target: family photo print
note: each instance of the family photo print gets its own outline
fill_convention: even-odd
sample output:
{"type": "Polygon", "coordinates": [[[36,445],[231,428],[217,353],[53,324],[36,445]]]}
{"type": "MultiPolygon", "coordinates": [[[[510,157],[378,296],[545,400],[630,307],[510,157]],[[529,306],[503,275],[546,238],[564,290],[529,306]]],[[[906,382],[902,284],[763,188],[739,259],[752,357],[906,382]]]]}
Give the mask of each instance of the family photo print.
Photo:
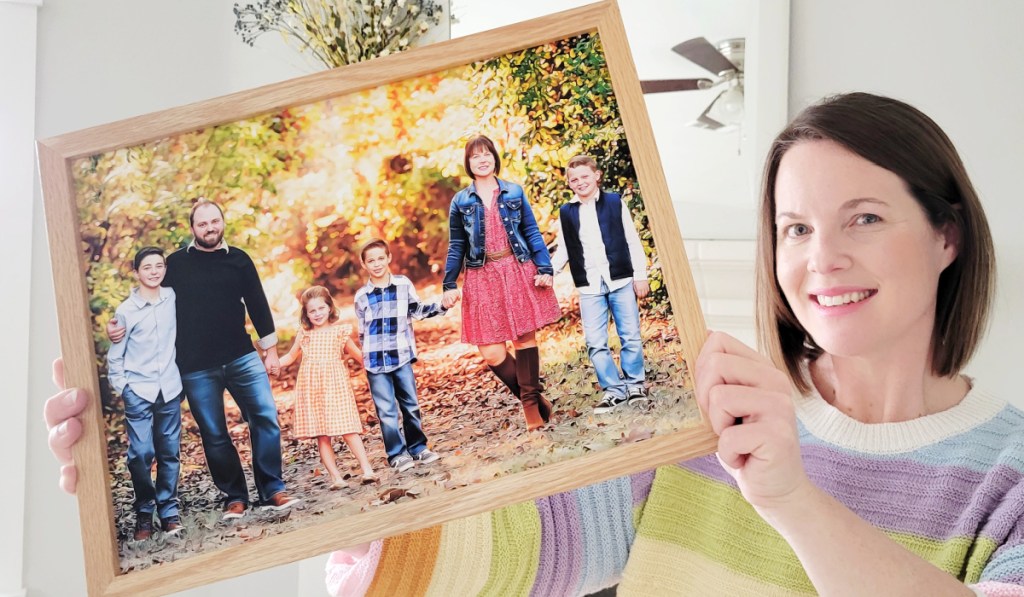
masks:
{"type": "Polygon", "coordinates": [[[690,370],[705,336],[703,319],[617,7],[603,3],[310,76],[40,141],[38,147],[67,381],[99,396],[85,416],[86,432],[75,452],[80,471],[79,496],[90,595],[145,595],[176,591],[711,452],[715,441],[693,398],[690,370]]]}

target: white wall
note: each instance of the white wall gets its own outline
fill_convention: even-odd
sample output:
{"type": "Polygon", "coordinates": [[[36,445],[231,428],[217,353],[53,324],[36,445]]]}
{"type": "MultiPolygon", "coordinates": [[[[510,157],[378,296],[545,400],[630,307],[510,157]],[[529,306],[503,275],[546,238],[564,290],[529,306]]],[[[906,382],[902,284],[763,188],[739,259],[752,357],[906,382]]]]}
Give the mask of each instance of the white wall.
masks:
{"type": "MultiPolygon", "coordinates": [[[[35,38],[38,4],[30,0],[0,0],[0,56],[7,56],[8,60],[0,60],[0,79],[6,88],[0,95],[0,182],[0,221],[4,222],[9,247],[25,248],[31,244],[33,179],[34,162],[32,153],[35,73],[35,38]]],[[[22,488],[26,477],[26,429],[27,403],[22,397],[27,394],[29,358],[24,342],[16,341],[0,345],[0,369],[8,396],[15,398],[5,402],[5,415],[15,424],[0,434],[0,477],[7,487],[22,488]]],[[[20,597],[23,593],[24,493],[7,491],[0,509],[0,597],[20,597]]],[[[27,315],[30,307],[29,287],[31,272],[29,260],[17,258],[12,254],[0,264],[0,277],[7,289],[0,301],[9,338],[27,338],[30,332],[27,315]]]]}
{"type": "Polygon", "coordinates": [[[1020,231],[1024,218],[1020,174],[1024,158],[1024,110],[1020,107],[1024,91],[1024,40],[1019,29],[1024,20],[1024,3],[1014,0],[946,0],[929,3],[876,0],[793,0],[791,26],[790,110],[792,114],[816,98],[832,93],[860,90],[892,96],[915,105],[937,121],[955,143],[982,199],[995,240],[998,269],[998,293],[993,324],[987,338],[969,370],[983,386],[1024,408],[1024,399],[1016,373],[1021,364],[1021,335],[1024,329],[1024,241],[1020,231]]]}

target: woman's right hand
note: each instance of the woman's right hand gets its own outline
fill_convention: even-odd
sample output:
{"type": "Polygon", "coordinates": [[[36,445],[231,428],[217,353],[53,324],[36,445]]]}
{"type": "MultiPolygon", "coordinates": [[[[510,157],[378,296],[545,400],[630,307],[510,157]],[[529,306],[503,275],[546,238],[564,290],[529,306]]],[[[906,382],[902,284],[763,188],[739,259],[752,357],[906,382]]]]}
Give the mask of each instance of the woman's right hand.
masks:
{"type": "Polygon", "coordinates": [[[461,292],[458,288],[444,291],[441,303],[445,309],[450,309],[457,303],[458,303],[461,297],[461,292]]]}
{"type": "Polygon", "coordinates": [[[777,507],[791,505],[803,499],[812,486],[805,472],[801,458],[792,388],[789,378],[768,359],[728,334],[710,333],[696,362],[695,375],[698,404],[718,436],[718,457],[726,471],[736,480],[740,490],[749,503],[764,517],[777,507]]]}
{"type": "Polygon", "coordinates": [[[62,358],[57,358],[53,364],[53,380],[60,392],[50,397],[44,405],[44,418],[49,430],[48,444],[53,454],[62,465],[59,486],[66,492],[72,494],[76,492],[77,472],[72,455],[71,448],[82,436],[82,423],[76,417],[83,411],[89,400],[88,394],[78,389],[66,389],[64,375],[62,358]]]}

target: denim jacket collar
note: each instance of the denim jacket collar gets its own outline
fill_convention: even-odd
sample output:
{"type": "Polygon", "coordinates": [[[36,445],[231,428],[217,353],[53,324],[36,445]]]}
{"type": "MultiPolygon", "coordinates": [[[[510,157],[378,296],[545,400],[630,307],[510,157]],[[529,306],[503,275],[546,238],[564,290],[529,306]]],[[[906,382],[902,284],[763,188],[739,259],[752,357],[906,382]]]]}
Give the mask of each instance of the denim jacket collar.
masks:
{"type": "MultiPolygon", "coordinates": [[[[510,191],[510,183],[502,179],[495,177],[498,184],[499,192],[498,196],[499,200],[510,191]]],[[[475,180],[468,186],[468,194],[473,197],[482,202],[482,198],[476,191],[475,180]]]]}

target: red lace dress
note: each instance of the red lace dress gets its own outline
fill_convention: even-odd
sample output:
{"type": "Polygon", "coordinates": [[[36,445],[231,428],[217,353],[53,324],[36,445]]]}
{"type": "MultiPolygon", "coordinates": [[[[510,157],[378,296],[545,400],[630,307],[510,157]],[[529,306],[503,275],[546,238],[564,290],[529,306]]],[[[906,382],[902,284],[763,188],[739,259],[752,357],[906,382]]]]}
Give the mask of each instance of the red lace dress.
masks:
{"type": "MultiPolygon", "coordinates": [[[[521,263],[510,253],[496,261],[487,260],[480,268],[466,268],[462,299],[462,341],[475,345],[490,344],[513,340],[560,319],[561,312],[552,287],[539,288],[533,283],[538,270],[532,260],[521,263]]],[[[484,210],[485,251],[489,254],[511,249],[496,202],[499,190],[496,189],[492,208],[484,210]]]]}

